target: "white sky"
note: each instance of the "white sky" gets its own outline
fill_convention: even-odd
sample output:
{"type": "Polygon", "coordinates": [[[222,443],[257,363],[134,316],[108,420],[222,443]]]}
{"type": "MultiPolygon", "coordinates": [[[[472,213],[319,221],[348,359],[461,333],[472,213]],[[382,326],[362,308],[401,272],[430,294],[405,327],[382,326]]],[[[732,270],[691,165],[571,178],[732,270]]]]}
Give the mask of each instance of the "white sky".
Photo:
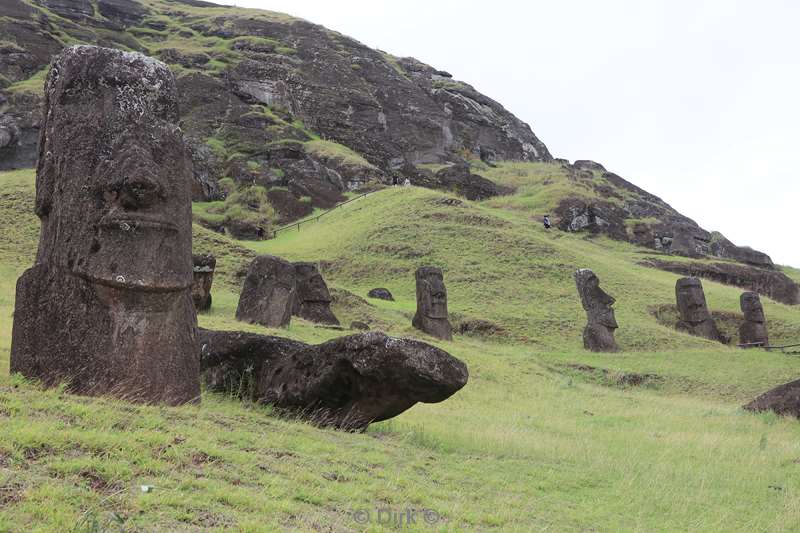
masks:
{"type": "Polygon", "coordinates": [[[551,1],[495,0],[221,0],[217,3],[282,11],[318,23],[398,56],[411,56],[450,73],[501,103],[529,125],[556,158],[591,159],[663,199],[707,229],[721,231],[735,244],[752,246],[770,254],[775,262],[800,266],[800,246],[796,237],[800,133],[800,2],[788,0],[714,1],[657,0],[551,1]]]}

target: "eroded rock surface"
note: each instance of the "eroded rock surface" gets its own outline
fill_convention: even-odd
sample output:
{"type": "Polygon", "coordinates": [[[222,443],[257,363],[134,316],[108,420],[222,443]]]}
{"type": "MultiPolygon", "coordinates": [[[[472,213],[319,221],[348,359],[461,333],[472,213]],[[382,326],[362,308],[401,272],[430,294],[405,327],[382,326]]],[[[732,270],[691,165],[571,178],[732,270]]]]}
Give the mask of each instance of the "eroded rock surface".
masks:
{"type": "Polygon", "coordinates": [[[134,401],[174,404],[200,400],[195,311],[192,303],[191,212],[190,196],[191,162],[178,125],[176,85],[172,74],[164,64],[140,54],[80,45],[66,50],[54,61],[45,86],[46,119],[43,123],[37,172],[35,210],[43,225],[35,265],[21,276],[17,285],[11,353],[11,370],[50,386],[66,381],[71,392],[94,395],[110,395],[134,401]]]}

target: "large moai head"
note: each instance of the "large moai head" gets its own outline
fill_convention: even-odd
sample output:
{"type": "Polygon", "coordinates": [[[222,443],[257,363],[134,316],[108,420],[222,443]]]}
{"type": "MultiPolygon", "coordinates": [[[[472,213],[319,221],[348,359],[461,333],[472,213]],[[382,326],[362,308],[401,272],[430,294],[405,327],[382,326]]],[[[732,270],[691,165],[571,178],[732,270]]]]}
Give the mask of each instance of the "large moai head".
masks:
{"type": "Polygon", "coordinates": [[[439,338],[446,340],[452,340],[452,328],[449,322],[447,291],[444,283],[442,269],[435,267],[421,267],[415,272],[416,288],[417,310],[412,324],[419,329],[439,338]]]}
{"type": "Polygon", "coordinates": [[[289,325],[294,307],[296,296],[296,278],[294,265],[286,260],[273,256],[263,255],[255,258],[250,266],[241,292],[236,314],[237,319],[270,327],[285,327],[289,325]]]}
{"type": "Polygon", "coordinates": [[[576,285],[580,296],[582,305],[587,314],[588,321],[591,323],[597,323],[609,328],[614,329],[618,329],[618,324],[615,317],[613,306],[616,301],[613,297],[606,293],[599,285],[599,280],[595,273],[589,269],[580,269],[575,272],[576,285]]]}
{"type": "Polygon", "coordinates": [[[754,292],[745,292],[740,297],[740,303],[741,309],[744,315],[744,320],[739,329],[739,343],[744,347],[767,346],[769,345],[768,331],[764,311],[758,294],[754,292]]]}
{"type": "Polygon", "coordinates": [[[697,278],[689,277],[681,278],[676,282],[676,300],[680,315],[680,320],[684,322],[695,324],[703,322],[711,319],[701,281],[697,278]]]}
{"type": "Polygon", "coordinates": [[[43,222],[37,262],[58,265],[94,282],[130,290],[159,291],[182,290],[192,283],[191,248],[191,160],[178,125],[177,93],[174,77],[165,64],[140,54],[90,46],[77,46],[66,49],[54,62],[45,85],[46,112],[41,130],[40,151],[37,173],[36,212],[43,222]]]}
{"type": "Polygon", "coordinates": [[[143,55],[90,46],[78,46],[65,49],[54,61],[45,85],[45,113],[40,135],[40,150],[36,182],[36,212],[42,223],[36,263],[18,279],[11,353],[11,370],[52,385],[68,381],[70,391],[94,395],[108,395],[150,403],[179,404],[199,399],[199,369],[195,314],[190,291],[192,280],[190,187],[192,176],[191,161],[178,125],[176,82],[166,65],[143,55]]]}
{"type": "Polygon", "coordinates": [[[332,299],[326,283],[315,263],[305,262],[294,263],[297,287],[297,293],[293,314],[312,321],[325,324],[338,325],[339,322],[330,309],[332,299]]]}
{"type": "Polygon", "coordinates": [[[582,305],[587,315],[587,324],[583,332],[584,348],[594,351],[614,352],[619,350],[614,337],[614,330],[618,328],[613,307],[616,300],[600,288],[598,277],[589,269],[578,269],[574,275],[577,289],[580,296],[582,305]]]}
{"type": "Polygon", "coordinates": [[[740,305],[746,321],[757,323],[764,323],[766,320],[759,294],[754,292],[746,292],[740,295],[740,305]]]}

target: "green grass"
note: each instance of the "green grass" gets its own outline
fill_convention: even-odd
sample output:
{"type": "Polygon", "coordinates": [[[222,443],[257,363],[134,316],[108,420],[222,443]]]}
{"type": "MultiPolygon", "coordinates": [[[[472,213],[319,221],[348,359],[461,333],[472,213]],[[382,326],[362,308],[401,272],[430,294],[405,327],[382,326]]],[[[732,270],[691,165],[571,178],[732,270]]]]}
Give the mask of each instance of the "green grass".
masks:
{"type": "MultiPolygon", "coordinates": [[[[127,530],[363,530],[351,512],[370,509],[375,532],[394,528],[376,522],[377,509],[431,509],[441,517],[438,530],[491,529],[525,531],[794,531],[800,517],[800,425],[793,419],[744,413],[739,406],[764,390],[797,377],[797,360],[784,354],[738,350],[684,335],[658,323],[649,307],[673,302],[675,275],[638,266],[642,251],[626,243],[543,230],[524,210],[496,205],[494,200],[455,207],[440,204],[443,193],[417,188],[391,188],[372,194],[269,242],[238,242],[195,225],[193,251],[217,254],[213,309],[199,316],[201,326],[276,334],[317,343],[341,334],[298,319],[285,331],[238,323],[234,317],[242,273],[256,253],[273,253],[291,260],[323,260],[323,273],[335,297],[334,310],[344,324],[362,319],[392,334],[420,338],[444,348],[470,365],[470,381],[464,389],[443,404],[417,406],[393,420],[373,425],[366,434],[346,434],[276,417],[265,407],[239,403],[223,395],[204,393],[202,405],[173,408],[135,406],[116,401],[75,397],[7,376],[15,280],[34,260],[39,224],[33,213],[33,171],[0,173],[0,403],[0,530],[96,530],[120,526],[127,530]],[[453,320],[489,319],[507,331],[500,337],[456,337],[453,342],[438,342],[410,328],[415,305],[413,270],[424,263],[443,266],[453,320]],[[578,267],[592,267],[617,303],[619,354],[591,354],[581,348],[580,334],[585,320],[571,274],[578,267]],[[367,290],[381,285],[391,289],[397,301],[364,300],[367,290]],[[649,375],[643,386],[625,385],[632,374],[649,375]]],[[[763,299],[766,316],[781,327],[771,332],[776,343],[800,337],[800,309],[763,299]]],[[[739,289],[704,281],[708,303],[714,311],[738,312],[739,289]]],[[[410,530],[431,530],[422,522],[410,530]]]]}
{"type": "Polygon", "coordinates": [[[326,160],[333,161],[339,165],[352,166],[372,170],[376,170],[375,166],[371,164],[359,154],[347,147],[332,141],[317,139],[306,141],[304,145],[307,152],[313,156],[325,161],[326,160]]]}

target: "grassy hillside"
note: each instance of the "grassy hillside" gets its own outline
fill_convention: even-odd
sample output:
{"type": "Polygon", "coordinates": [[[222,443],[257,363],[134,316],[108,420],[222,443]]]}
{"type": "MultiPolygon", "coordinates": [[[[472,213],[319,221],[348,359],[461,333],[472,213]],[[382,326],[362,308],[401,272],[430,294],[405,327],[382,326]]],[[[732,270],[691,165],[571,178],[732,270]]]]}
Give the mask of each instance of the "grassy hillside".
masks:
{"type": "MultiPolygon", "coordinates": [[[[657,323],[650,308],[673,302],[675,276],[635,265],[650,253],[623,243],[543,230],[529,209],[508,209],[495,203],[447,205],[443,193],[420,189],[391,188],[373,194],[270,242],[241,243],[195,226],[195,252],[214,252],[219,257],[212,312],[200,316],[201,326],[275,333],[316,343],[340,334],[297,319],[286,332],[242,325],[233,319],[241,273],[255,253],[271,253],[293,260],[318,260],[336,298],[335,311],[344,324],[362,319],[392,334],[417,337],[441,346],[469,364],[471,382],[448,402],[418,406],[393,420],[373,425],[366,434],[344,434],[274,417],[266,407],[241,404],[221,395],[205,394],[201,406],[174,408],[142,407],[45,391],[7,374],[15,279],[34,257],[39,226],[32,213],[33,173],[26,171],[0,175],[0,409],[0,530],[248,530],[363,530],[367,510],[372,531],[395,529],[377,510],[427,509],[437,530],[479,529],[617,531],[622,530],[791,531],[800,519],[800,425],[793,420],[744,413],[739,406],[763,390],[798,376],[798,360],[784,354],[737,350],[681,334],[657,323]],[[409,327],[415,306],[413,270],[422,263],[443,266],[454,323],[485,319],[500,330],[492,336],[457,335],[453,342],[436,342],[409,327]],[[584,318],[571,275],[578,266],[594,268],[606,290],[617,298],[618,340],[624,353],[604,356],[583,352],[580,336],[584,318]],[[364,300],[368,289],[387,286],[398,301],[364,300]]],[[[763,299],[775,342],[800,339],[800,310],[763,299]]],[[[709,305],[716,311],[738,312],[739,290],[704,281],[709,305]]],[[[431,530],[421,517],[411,530],[431,530]]]]}

